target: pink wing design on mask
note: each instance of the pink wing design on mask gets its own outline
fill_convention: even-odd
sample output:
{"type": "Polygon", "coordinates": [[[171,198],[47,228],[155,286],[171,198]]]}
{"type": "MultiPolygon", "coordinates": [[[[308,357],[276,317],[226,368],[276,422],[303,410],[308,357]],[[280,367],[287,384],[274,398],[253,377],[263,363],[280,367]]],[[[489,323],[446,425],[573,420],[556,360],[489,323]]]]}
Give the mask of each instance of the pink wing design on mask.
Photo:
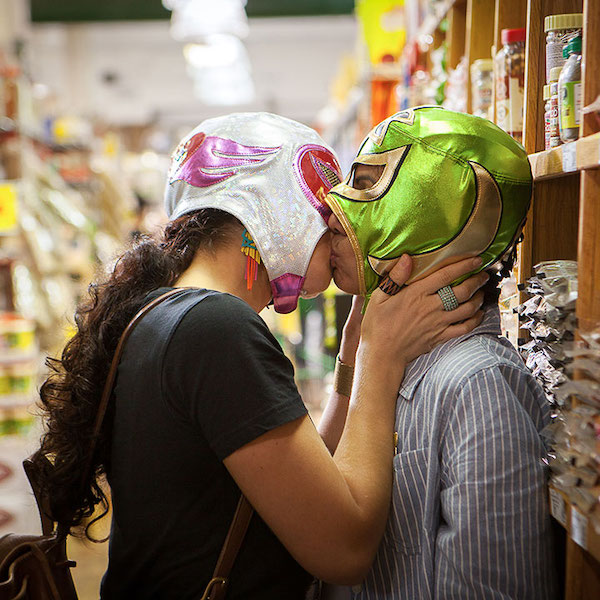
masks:
{"type": "Polygon", "coordinates": [[[341,171],[338,163],[333,153],[324,147],[316,145],[305,145],[298,150],[294,162],[294,169],[297,180],[308,200],[327,222],[332,213],[325,201],[325,197],[331,188],[341,182],[341,171]]]}
{"type": "Polygon", "coordinates": [[[278,151],[281,147],[264,147],[246,146],[231,140],[214,136],[207,136],[201,132],[193,136],[178,148],[173,155],[169,178],[170,184],[178,180],[182,180],[195,187],[207,187],[224,181],[237,173],[240,167],[259,164],[278,151]]]}

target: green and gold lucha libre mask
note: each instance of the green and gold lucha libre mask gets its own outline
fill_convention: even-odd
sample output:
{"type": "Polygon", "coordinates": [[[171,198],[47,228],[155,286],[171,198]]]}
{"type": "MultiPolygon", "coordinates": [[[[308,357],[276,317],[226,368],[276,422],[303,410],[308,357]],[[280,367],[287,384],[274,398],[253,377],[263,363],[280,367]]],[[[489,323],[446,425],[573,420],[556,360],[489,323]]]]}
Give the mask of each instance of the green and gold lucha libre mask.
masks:
{"type": "Polygon", "coordinates": [[[482,256],[482,270],[490,268],[507,254],[520,234],[530,203],[532,188],[531,170],[524,148],[506,133],[488,120],[435,107],[421,107],[402,111],[388,118],[373,129],[362,144],[347,179],[330,190],[327,201],[348,235],[356,257],[361,294],[369,295],[402,254],[411,254],[414,268],[408,283],[418,280],[446,265],[468,257],[482,256]],[[359,190],[352,187],[354,172],[358,164],[383,166],[383,173],[371,188],[359,190]]]}

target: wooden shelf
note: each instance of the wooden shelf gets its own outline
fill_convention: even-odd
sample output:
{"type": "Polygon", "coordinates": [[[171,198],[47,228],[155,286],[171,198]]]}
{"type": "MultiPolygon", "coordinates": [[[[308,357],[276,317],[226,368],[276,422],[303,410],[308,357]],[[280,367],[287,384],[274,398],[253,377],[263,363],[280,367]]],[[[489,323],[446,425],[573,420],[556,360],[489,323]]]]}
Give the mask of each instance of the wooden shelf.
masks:
{"type": "Polygon", "coordinates": [[[534,180],[538,181],[567,175],[577,171],[596,168],[600,167],[600,133],[596,133],[573,142],[559,146],[550,150],[540,152],[528,155],[531,166],[534,180]]]}
{"type": "Polygon", "coordinates": [[[600,167],[600,133],[596,133],[582,138],[577,141],[576,159],[577,169],[581,170],[600,167]]]}
{"type": "Polygon", "coordinates": [[[541,180],[564,175],[562,163],[562,153],[563,147],[562,145],[555,148],[529,155],[529,159],[534,180],[541,180]]]}
{"type": "Polygon", "coordinates": [[[551,514],[566,530],[571,539],[590,554],[598,561],[600,561],[600,535],[594,528],[585,514],[572,504],[566,495],[561,491],[550,485],[549,488],[549,502],[551,514]]]}

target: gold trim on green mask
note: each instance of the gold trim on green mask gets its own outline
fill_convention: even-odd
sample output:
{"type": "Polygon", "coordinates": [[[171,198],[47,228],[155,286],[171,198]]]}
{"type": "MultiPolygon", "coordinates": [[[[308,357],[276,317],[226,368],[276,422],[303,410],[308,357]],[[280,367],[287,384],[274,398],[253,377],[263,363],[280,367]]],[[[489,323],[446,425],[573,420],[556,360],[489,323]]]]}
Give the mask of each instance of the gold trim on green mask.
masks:
{"type": "Polygon", "coordinates": [[[326,197],[326,201],[329,206],[340,222],[351,244],[355,257],[358,278],[359,290],[359,295],[364,296],[366,295],[366,287],[364,273],[364,264],[362,251],[355,232],[348,220],[344,212],[340,206],[336,198],[328,194],[326,197]]]}
{"type": "Polygon", "coordinates": [[[344,182],[336,187],[336,193],[348,199],[359,202],[368,202],[376,200],[384,194],[394,179],[396,174],[408,152],[410,148],[410,144],[396,149],[376,154],[367,154],[359,155],[354,161],[350,173],[344,182]],[[375,185],[370,188],[358,190],[349,185],[350,181],[354,174],[354,170],[357,165],[382,166],[386,167],[382,175],[375,185]]]}

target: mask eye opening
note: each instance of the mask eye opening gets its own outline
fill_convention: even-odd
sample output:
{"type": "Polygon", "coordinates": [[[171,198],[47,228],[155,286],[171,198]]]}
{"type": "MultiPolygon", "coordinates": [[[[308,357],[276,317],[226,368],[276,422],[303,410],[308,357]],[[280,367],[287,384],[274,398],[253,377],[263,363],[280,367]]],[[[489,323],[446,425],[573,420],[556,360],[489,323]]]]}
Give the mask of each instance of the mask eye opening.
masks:
{"type": "Polygon", "coordinates": [[[356,190],[365,191],[370,190],[378,184],[382,178],[386,169],[386,165],[375,165],[356,162],[352,164],[350,173],[347,179],[346,184],[356,190]],[[357,170],[359,167],[363,167],[369,170],[364,169],[357,175],[357,170]]]}

